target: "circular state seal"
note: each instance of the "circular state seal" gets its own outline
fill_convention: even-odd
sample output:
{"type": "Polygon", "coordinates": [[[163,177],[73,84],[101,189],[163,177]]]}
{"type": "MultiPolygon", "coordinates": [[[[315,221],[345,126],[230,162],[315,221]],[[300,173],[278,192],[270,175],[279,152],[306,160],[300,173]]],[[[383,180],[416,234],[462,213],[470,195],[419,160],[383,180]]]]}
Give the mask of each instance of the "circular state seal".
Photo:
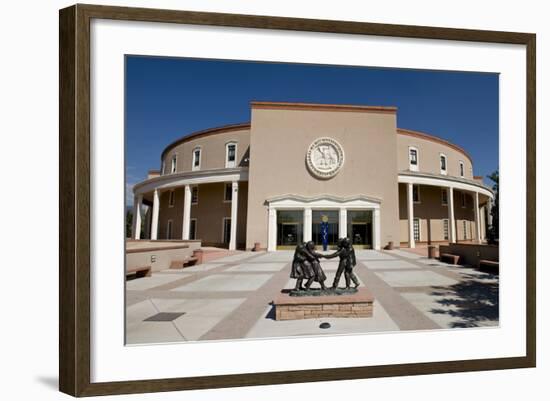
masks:
{"type": "Polygon", "coordinates": [[[344,163],[344,153],[340,144],[332,138],[327,137],[323,137],[315,140],[309,147],[306,154],[306,159],[308,168],[312,174],[320,178],[330,178],[336,175],[344,163]]]}

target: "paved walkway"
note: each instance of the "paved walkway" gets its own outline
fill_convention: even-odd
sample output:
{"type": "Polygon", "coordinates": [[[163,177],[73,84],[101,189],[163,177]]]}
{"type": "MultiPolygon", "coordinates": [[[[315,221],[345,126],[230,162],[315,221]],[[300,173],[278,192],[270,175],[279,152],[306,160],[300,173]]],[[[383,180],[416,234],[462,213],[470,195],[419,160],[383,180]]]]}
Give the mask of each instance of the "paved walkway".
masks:
{"type": "MultiPolygon", "coordinates": [[[[165,270],[148,277],[127,281],[127,344],[231,339],[412,330],[425,330],[493,326],[498,325],[498,276],[481,272],[471,268],[453,266],[402,250],[386,251],[356,250],[358,262],[355,271],[361,283],[371,291],[375,298],[374,316],[370,318],[330,318],[287,321],[274,321],[271,300],[284,288],[292,288],[295,281],[288,278],[293,251],[269,253],[242,252],[182,270],[165,270]],[[331,322],[330,329],[319,329],[320,322],[331,322]]],[[[328,278],[326,283],[330,285],[337,269],[337,260],[323,260],[322,265],[328,278]]]]}

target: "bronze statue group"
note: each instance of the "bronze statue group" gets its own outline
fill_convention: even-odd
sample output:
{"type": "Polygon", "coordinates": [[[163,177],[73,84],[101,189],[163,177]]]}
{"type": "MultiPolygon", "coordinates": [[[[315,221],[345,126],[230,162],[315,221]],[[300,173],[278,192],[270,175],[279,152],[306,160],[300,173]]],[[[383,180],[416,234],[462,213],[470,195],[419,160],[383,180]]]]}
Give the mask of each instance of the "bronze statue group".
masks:
{"type": "Polygon", "coordinates": [[[355,290],[359,285],[359,281],[353,272],[353,268],[356,264],[355,252],[350,238],[342,238],[338,240],[338,247],[335,253],[325,255],[315,251],[315,245],[313,241],[298,244],[295,250],[290,277],[296,279],[296,285],[293,291],[305,291],[309,290],[313,282],[318,282],[322,290],[326,290],[325,281],[327,278],[321,266],[320,261],[321,258],[330,259],[338,257],[340,259],[337,271],[333,282],[332,289],[337,289],[342,273],[344,274],[346,286],[345,289],[349,290],[353,281],[355,290]],[[302,285],[306,281],[305,286],[302,285]]]}

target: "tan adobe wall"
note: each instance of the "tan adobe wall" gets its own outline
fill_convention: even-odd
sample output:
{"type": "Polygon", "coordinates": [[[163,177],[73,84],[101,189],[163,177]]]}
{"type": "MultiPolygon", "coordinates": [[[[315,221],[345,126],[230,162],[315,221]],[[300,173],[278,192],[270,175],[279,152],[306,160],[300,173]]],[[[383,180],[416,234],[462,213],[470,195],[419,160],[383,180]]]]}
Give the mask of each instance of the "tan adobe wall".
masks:
{"type": "Polygon", "coordinates": [[[249,175],[249,194],[247,236],[247,249],[259,241],[262,247],[267,247],[268,225],[267,199],[286,194],[295,194],[307,197],[328,194],[340,196],[364,195],[382,199],[380,222],[381,230],[380,241],[382,246],[399,240],[396,141],[396,111],[380,110],[365,111],[316,109],[266,108],[256,108],[252,105],[251,148],[252,152],[249,175]],[[325,180],[314,177],[306,167],[306,152],[312,142],[321,137],[330,137],[339,142],[345,152],[345,163],[337,175],[331,179],[325,180]]]}
{"type": "MultiPolygon", "coordinates": [[[[222,245],[223,217],[231,217],[231,202],[224,202],[224,182],[198,185],[198,204],[191,204],[191,219],[197,219],[197,239],[201,240],[204,245],[222,245]]],[[[184,188],[175,188],[175,202],[174,207],[169,207],[169,191],[162,192],[160,196],[159,227],[158,239],[166,239],[168,220],[172,219],[174,239],[182,239],[184,188]]],[[[244,248],[246,236],[246,223],[248,188],[248,182],[239,182],[238,215],[237,238],[237,247],[244,248]]]]}
{"type": "Polygon", "coordinates": [[[461,192],[456,190],[454,192],[454,210],[456,229],[456,236],[457,242],[464,241],[470,241],[475,239],[476,232],[474,210],[474,203],[473,194],[466,192],[465,191],[466,199],[465,207],[462,207],[461,198],[461,192]]]}
{"type": "MultiPolygon", "coordinates": [[[[203,245],[214,245],[218,246],[222,245],[223,225],[223,218],[231,218],[231,202],[224,202],[225,183],[213,183],[211,184],[204,184],[199,186],[199,204],[191,206],[191,219],[197,219],[197,238],[201,239],[203,245]]],[[[246,218],[247,208],[248,186],[246,182],[239,182],[237,240],[237,248],[244,248],[246,232],[246,218]]]]}
{"type": "Polygon", "coordinates": [[[160,170],[149,170],[148,172],[147,179],[148,179],[154,178],[160,176],[160,170]]]}
{"type": "Polygon", "coordinates": [[[188,172],[192,171],[192,155],[194,150],[198,145],[201,149],[201,163],[200,170],[217,169],[225,168],[226,148],[227,143],[233,141],[237,142],[237,162],[236,167],[241,167],[249,165],[246,160],[249,156],[250,132],[249,128],[241,128],[236,130],[230,129],[226,132],[221,131],[217,131],[209,135],[198,135],[193,139],[185,140],[173,147],[168,147],[164,155],[164,162],[166,174],[170,173],[171,162],[173,154],[177,154],[176,172],[188,172]]]}
{"type": "Polygon", "coordinates": [[[499,261],[499,247],[495,245],[471,244],[450,244],[447,246],[440,246],[440,253],[448,253],[461,256],[459,263],[472,266],[479,266],[479,261],[484,260],[499,261]]]}
{"type": "Polygon", "coordinates": [[[437,138],[431,139],[426,139],[421,137],[423,134],[412,131],[404,130],[398,130],[397,141],[397,147],[398,171],[409,170],[409,145],[418,148],[418,171],[427,173],[440,174],[440,152],[447,156],[447,176],[460,177],[459,161],[464,161],[464,178],[469,179],[473,179],[473,168],[471,160],[465,152],[458,150],[453,144],[446,144],[437,138]]]}
{"type": "Polygon", "coordinates": [[[246,246],[246,233],[248,205],[248,182],[244,181],[239,183],[238,213],[237,224],[237,249],[244,249],[246,246]]]}
{"type": "MultiPolygon", "coordinates": [[[[419,193],[420,203],[414,203],[414,217],[420,219],[420,242],[428,242],[430,236],[432,241],[446,241],[444,237],[444,220],[448,218],[448,210],[447,206],[442,205],[442,197],[441,193],[444,189],[439,187],[429,186],[419,186],[419,193]]],[[[474,206],[472,194],[466,192],[466,208],[461,207],[461,191],[454,190],[454,209],[456,233],[458,241],[471,240],[475,239],[475,225],[474,206]],[[466,224],[466,231],[464,229],[464,224],[466,224]],[[467,237],[464,238],[465,231],[467,237]]],[[[408,243],[408,225],[406,184],[399,184],[399,213],[400,243],[408,243]]]]}
{"type": "Polygon", "coordinates": [[[158,230],[158,239],[167,239],[167,234],[168,220],[172,220],[172,229],[173,239],[181,239],[182,237],[183,214],[184,192],[184,187],[175,188],[175,201],[173,207],[169,207],[169,191],[164,191],[159,194],[160,206],[159,211],[158,230]]]}
{"type": "Polygon", "coordinates": [[[483,176],[475,176],[473,177],[474,181],[475,181],[481,184],[484,184],[483,176]]]}
{"type": "Polygon", "coordinates": [[[142,250],[134,250],[126,253],[126,270],[128,271],[136,268],[150,266],[152,273],[170,268],[171,261],[183,260],[192,256],[195,250],[200,249],[201,245],[201,241],[176,241],[172,243],[164,243],[160,245],[157,240],[150,243],[150,247],[146,247],[142,250]],[[154,261],[151,259],[154,255],[154,261]]]}

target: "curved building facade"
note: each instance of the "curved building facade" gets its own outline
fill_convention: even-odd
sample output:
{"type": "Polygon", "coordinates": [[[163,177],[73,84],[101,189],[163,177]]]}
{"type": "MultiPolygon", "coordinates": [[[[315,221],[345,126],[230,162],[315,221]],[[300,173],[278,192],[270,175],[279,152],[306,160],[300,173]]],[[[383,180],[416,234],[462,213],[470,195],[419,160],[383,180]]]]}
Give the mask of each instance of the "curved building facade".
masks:
{"type": "Polygon", "coordinates": [[[134,239],[140,239],[143,224],[146,239],[201,239],[204,245],[225,246],[231,249],[250,249],[256,246],[270,250],[289,248],[302,241],[311,240],[321,243],[321,222],[328,223],[328,242],[333,245],[338,238],[348,236],[357,247],[380,249],[390,244],[413,247],[418,243],[435,242],[484,241],[493,194],[473,172],[473,161],[464,149],[447,141],[427,134],[396,127],[396,107],[384,107],[262,102],[251,102],[251,123],[231,125],[195,132],[168,145],[161,154],[161,171],[151,171],[148,178],[134,186],[134,239]],[[143,214],[143,205],[149,206],[143,214]]]}

